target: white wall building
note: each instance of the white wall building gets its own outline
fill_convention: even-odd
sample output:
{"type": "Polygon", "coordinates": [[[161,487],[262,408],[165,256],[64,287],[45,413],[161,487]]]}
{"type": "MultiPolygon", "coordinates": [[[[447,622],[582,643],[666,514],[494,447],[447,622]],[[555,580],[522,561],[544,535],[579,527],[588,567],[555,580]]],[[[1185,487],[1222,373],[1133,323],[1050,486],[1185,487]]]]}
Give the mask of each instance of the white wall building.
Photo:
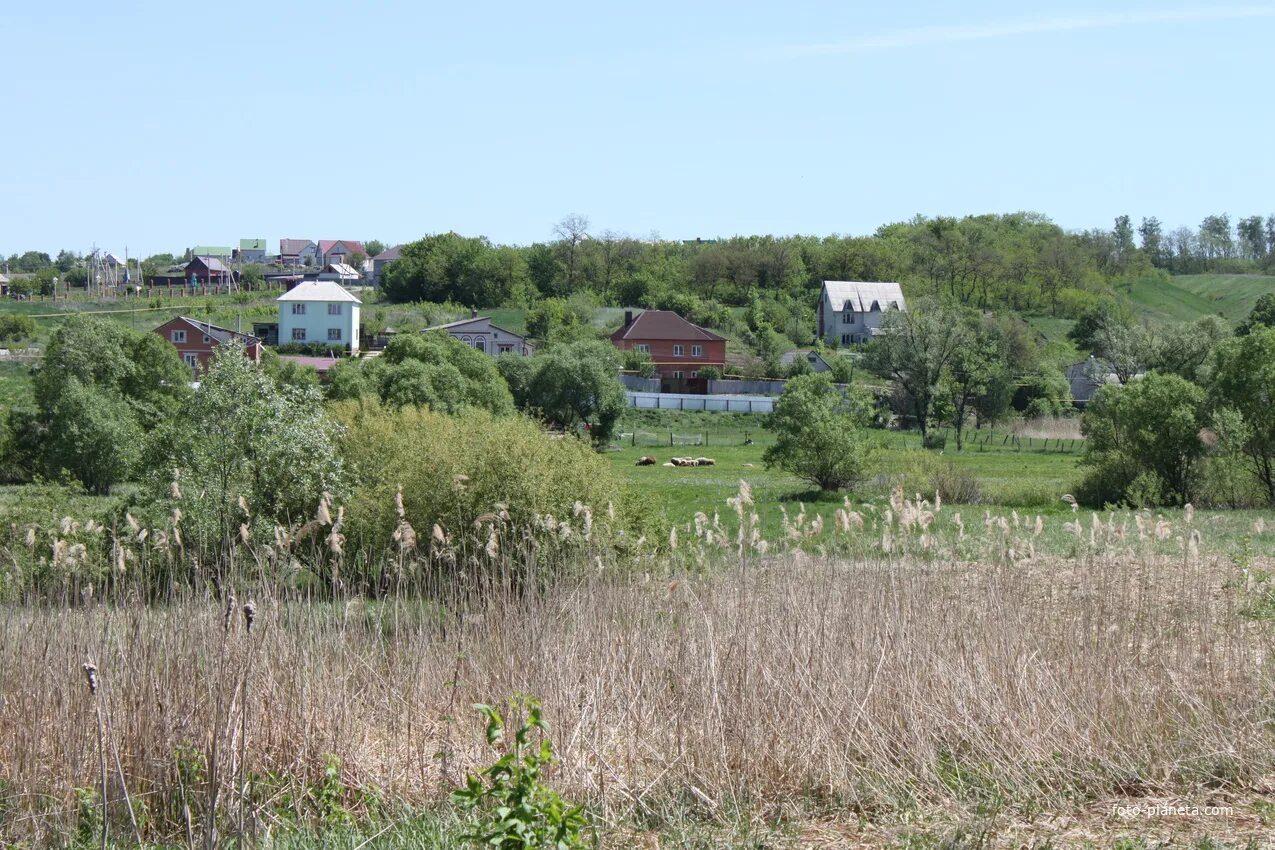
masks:
{"type": "Polygon", "coordinates": [[[359,300],[335,281],[309,280],[302,282],[278,298],[279,312],[279,345],[294,343],[317,343],[348,349],[352,355],[359,350],[359,300]]]}
{"type": "Polygon", "coordinates": [[[425,331],[443,331],[463,343],[493,356],[509,353],[525,356],[532,356],[534,352],[533,348],[524,337],[493,324],[489,317],[474,315],[471,318],[429,328],[425,331]]]}
{"type": "Polygon", "coordinates": [[[849,345],[869,342],[877,333],[888,310],[907,310],[900,285],[896,282],[872,282],[824,281],[818,308],[818,323],[819,335],[831,344],[849,345]]]}

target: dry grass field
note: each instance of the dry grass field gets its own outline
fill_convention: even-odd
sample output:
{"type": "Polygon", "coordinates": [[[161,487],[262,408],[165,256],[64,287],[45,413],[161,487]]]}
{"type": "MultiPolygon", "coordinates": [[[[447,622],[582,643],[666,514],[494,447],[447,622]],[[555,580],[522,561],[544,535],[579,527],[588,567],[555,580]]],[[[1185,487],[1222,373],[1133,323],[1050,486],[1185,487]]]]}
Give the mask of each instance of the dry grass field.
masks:
{"type": "Polygon", "coordinates": [[[1083,543],[1073,555],[1030,553],[1015,540],[1041,531],[991,520],[968,533],[990,540],[983,559],[960,559],[924,549],[928,511],[907,504],[902,516],[819,529],[829,545],[797,549],[712,541],[712,528],[685,536],[678,552],[719,550],[714,568],[589,572],[533,593],[508,580],[478,594],[457,588],[437,601],[352,599],[311,604],[246,583],[237,602],[192,599],[167,605],[12,606],[0,609],[0,845],[96,844],[103,782],[112,835],[202,847],[212,811],[221,837],[280,838],[299,825],[391,824],[404,805],[435,813],[468,771],[491,759],[470,705],[534,693],[543,702],[560,762],[548,778],[565,796],[588,803],[604,846],[1041,846],[1109,845],[1120,836],[1190,843],[1204,836],[1257,847],[1272,833],[1272,629],[1267,561],[1223,556],[1184,517],[1138,536],[1101,523],[1066,530],[1083,543]],[[870,555],[832,556],[835,537],[894,536],[870,555]],[[1217,813],[1155,815],[1168,802],[1217,813]],[[84,663],[95,665],[96,692],[87,684],[84,663]],[[251,630],[242,609],[254,592],[251,630]]]}

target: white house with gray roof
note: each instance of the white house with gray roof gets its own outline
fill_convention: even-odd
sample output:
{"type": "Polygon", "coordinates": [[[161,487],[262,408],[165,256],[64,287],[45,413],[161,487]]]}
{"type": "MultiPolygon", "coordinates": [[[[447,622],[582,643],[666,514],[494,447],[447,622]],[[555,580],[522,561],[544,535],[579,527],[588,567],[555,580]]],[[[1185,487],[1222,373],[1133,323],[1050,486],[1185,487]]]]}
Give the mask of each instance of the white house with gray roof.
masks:
{"type": "Polygon", "coordinates": [[[479,316],[475,310],[470,318],[428,328],[424,332],[439,331],[445,332],[461,342],[493,356],[509,353],[524,356],[532,356],[534,350],[524,337],[493,324],[490,317],[479,316]]]}
{"type": "Polygon", "coordinates": [[[899,282],[824,281],[818,307],[818,335],[830,344],[851,345],[869,342],[878,333],[888,310],[907,310],[899,282]]]}
{"type": "Polygon", "coordinates": [[[300,343],[320,343],[336,349],[347,349],[354,355],[359,349],[359,313],[361,301],[340,285],[332,280],[307,280],[301,282],[278,298],[279,314],[279,344],[300,343]]]}

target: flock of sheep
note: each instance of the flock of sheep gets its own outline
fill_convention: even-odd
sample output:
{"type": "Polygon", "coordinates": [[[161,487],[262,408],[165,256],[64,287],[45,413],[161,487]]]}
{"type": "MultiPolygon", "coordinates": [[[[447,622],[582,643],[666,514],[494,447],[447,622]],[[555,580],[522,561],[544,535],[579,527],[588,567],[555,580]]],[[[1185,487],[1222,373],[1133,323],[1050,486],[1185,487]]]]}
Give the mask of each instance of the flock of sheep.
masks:
{"type": "MultiPolygon", "coordinates": [[[[715,461],[713,458],[701,457],[696,458],[692,457],[674,457],[669,461],[662,464],[666,467],[688,467],[711,466],[715,465],[715,461]]],[[[659,463],[658,459],[652,456],[644,456],[637,459],[634,465],[641,466],[648,466],[655,465],[659,463]]]]}

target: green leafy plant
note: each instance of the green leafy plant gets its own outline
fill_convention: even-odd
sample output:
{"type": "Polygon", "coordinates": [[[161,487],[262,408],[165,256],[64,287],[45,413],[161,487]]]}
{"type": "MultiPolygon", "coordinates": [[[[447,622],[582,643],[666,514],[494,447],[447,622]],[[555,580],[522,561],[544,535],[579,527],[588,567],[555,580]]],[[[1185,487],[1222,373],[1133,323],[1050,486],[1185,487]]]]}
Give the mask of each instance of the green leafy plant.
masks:
{"type": "MultiPolygon", "coordinates": [[[[528,699],[516,708],[526,710],[527,718],[514,734],[513,742],[494,763],[475,774],[466,775],[466,787],[453,793],[452,803],[473,816],[473,824],[463,837],[467,840],[503,850],[518,848],[556,848],[566,850],[588,846],[582,833],[589,824],[582,806],[569,806],[557,792],[542,782],[541,773],[553,760],[551,742],[547,736],[538,700],[528,699]],[[539,733],[540,743],[535,746],[529,741],[533,731],[539,733]]],[[[473,707],[487,719],[486,740],[490,746],[499,747],[505,743],[505,724],[499,712],[490,705],[478,704],[473,707]]]]}

